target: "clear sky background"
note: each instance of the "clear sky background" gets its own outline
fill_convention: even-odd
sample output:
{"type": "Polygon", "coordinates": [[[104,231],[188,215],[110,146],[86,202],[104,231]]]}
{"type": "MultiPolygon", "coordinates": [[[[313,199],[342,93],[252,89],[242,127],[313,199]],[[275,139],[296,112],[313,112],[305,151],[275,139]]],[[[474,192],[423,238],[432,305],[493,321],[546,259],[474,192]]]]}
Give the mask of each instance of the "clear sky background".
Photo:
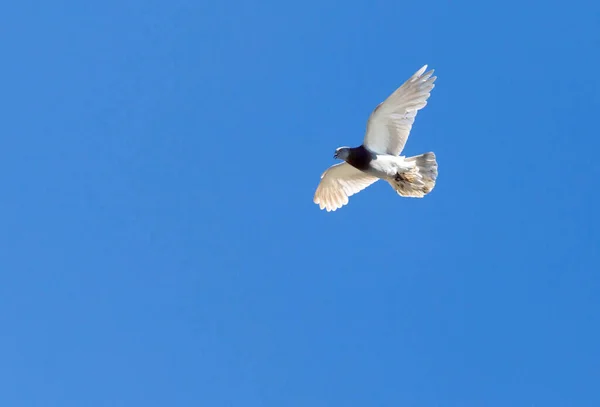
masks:
{"type": "Polygon", "coordinates": [[[189,0],[23,1],[0,5],[1,94],[0,157],[0,406],[62,407],[139,406],[343,407],[529,407],[600,406],[600,160],[600,3],[596,1],[359,1],[194,1],[189,0]],[[334,213],[323,212],[311,201],[321,173],[333,163],[333,151],[340,145],[360,145],[370,111],[426,62],[439,78],[426,108],[419,113],[404,153],[412,155],[434,150],[440,163],[437,188],[423,200],[402,199],[382,182],[351,198],[349,205],[334,213]]]}

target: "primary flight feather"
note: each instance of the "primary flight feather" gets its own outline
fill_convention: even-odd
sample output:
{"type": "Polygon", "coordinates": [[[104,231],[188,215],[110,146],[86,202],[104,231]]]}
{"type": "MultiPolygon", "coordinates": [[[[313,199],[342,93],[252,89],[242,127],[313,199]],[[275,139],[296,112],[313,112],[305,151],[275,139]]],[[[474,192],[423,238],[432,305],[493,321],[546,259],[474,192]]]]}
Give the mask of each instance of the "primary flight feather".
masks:
{"type": "Polygon", "coordinates": [[[327,211],[334,211],[347,204],[350,196],[359,192],[380,179],[387,181],[399,195],[407,197],[423,197],[434,188],[438,172],[435,154],[431,152],[412,157],[399,156],[407,140],[418,111],[425,107],[436,78],[431,70],[426,72],[427,64],[412,76],[383,102],[376,107],[369,118],[363,144],[355,148],[343,147],[337,148],[334,157],[345,161],[329,168],[321,175],[321,179],[314,196],[314,202],[327,211]]]}

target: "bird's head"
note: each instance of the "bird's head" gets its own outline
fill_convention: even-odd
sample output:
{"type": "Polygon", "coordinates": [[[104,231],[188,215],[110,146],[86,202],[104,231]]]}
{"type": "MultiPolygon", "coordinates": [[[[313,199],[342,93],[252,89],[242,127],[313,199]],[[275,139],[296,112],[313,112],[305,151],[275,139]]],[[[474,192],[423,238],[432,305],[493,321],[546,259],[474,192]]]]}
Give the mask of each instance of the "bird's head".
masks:
{"type": "Polygon", "coordinates": [[[349,157],[350,149],[349,147],[340,147],[338,148],[337,148],[334,154],[334,158],[338,159],[345,160],[349,157]]]}

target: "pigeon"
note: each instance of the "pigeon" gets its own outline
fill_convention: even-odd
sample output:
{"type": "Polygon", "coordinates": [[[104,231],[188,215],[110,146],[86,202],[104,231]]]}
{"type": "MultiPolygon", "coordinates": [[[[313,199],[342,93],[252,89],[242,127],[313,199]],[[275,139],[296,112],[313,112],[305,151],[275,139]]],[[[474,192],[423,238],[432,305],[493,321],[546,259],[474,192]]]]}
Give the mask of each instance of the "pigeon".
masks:
{"type": "Polygon", "coordinates": [[[438,167],[435,154],[431,152],[411,157],[399,156],[405,145],[418,111],[425,107],[436,79],[432,70],[425,72],[428,65],[424,65],[401,86],[374,109],[368,120],[363,144],[357,147],[340,147],[335,150],[334,158],[345,161],[334,165],[324,172],[315,193],[313,201],[328,212],[337,210],[348,203],[349,197],[361,191],[381,179],[387,181],[400,196],[421,198],[430,193],[435,185],[438,172],[438,167]]]}

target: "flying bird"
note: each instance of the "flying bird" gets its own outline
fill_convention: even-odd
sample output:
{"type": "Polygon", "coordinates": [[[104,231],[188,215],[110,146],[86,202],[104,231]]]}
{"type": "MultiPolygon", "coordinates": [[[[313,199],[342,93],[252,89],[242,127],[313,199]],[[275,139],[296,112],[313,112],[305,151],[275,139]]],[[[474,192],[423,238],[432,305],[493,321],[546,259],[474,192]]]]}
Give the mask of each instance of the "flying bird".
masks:
{"type": "Polygon", "coordinates": [[[425,107],[436,78],[433,74],[433,70],[426,72],[427,64],[412,76],[383,102],[376,107],[369,117],[363,144],[357,147],[340,147],[335,150],[334,158],[344,160],[344,162],[331,166],[322,175],[314,196],[314,202],[327,211],[335,211],[348,203],[348,198],[366,188],[380,179],[387,181],[400,196],[421,198],[431,192],[436,183],[438,168],[435,154],[431,152],[411,157],[399,156],[405,145],[418,111],[425,107]]]}

